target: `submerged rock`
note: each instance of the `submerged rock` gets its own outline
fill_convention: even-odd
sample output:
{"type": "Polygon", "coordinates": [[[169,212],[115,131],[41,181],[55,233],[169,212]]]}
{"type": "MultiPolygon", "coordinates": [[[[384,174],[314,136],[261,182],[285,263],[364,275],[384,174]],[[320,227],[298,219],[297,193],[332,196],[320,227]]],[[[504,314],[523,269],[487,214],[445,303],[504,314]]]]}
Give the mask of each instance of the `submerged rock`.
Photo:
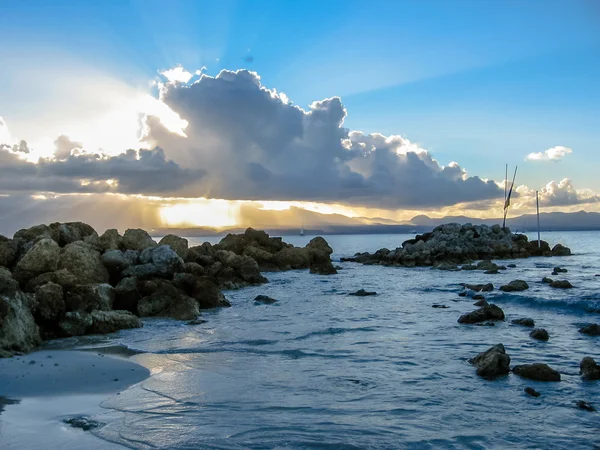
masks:
{"type": "Polygon", "coordinates": [[[524,390],[524,392],[531,396],[536,397],[540,397],[541,394],[534,389],[530,387],[526,387],[524,390]]]}
{"type": "Polygon", "coordinates": [[[553,283],[554,280],[548,277],[543,277],[542,279],[542,283],[550,284],[553,283]]]}
{"type": "Polygon", "coordinates": [[[548,331],[542,328],[536,328],[530,332],[530,337],[531,337],[538,340],[547,341],[549,340],[549,336],[548,331]]]}
{"type": "Polygon", "coordinates": [[[462,284],[462,286],[469,290],[471,290],[477,292],[490,292],[494,290],[494,287],[492,283],[489,283],[485,284],[462,284]]]}
{"type": "Polygon", "coordinates": [[[581,377],[585,380],[600,380],[600,365],[597,364],[593,358],[589,357],[584,357],[580,363],[580,372],[581,377]]]}
{"type": "Polygon", "coordinates": [[[510,292],[523,291],[529,289],[529,286],[525,281],[521,280],[514,280],[509,283],[500,287],[500,290],[504,292],[510,292]]]}
{"type": "Polygon", "coordinates": [[[495,304],[489,304],[469,313],[465,314],[461,316],[458,320],[459,323],[473,324],[490,320],[504,320],[505,316],[503,310],[495,304]]]}
{"type": "Polygon", "coordinates": [[[446,305],[437,304],[433,304],[432,307],[434,308],[438,308],[445,309],[450,307],[446,305]]]}
{"type": "Polygon", "coordinates": [[[563,268],[559,267],[555,267],[553,270],[553,275],[555,275],[559,273],[567,273],[568,271],[568,269],[563,268]]]}
{"type": "Polygon", "coordinates": [[[477,367],[477,375],[490,379],[502,375],[508,374],[510,370],[510,356],[506,354],[504,346],[501,344],[497,344],[486,351],[469,360],[469,362],[477,367]]]}
{"type": "Polygon", "coordinates": [[[547,381],[551,382],[560,381],[561,377],[559,372],[549,367],[548,365],[540,363],[535,363],[533,364],[519,365],[515,366],[512,370],[515,374],[524,378],[540,381],[547,381]]]}
{"type": "Polygon", "coordinates": [[[568,289],[573,288],[573,285],[567,280],[553,280],[549,285],[554,288],[564,289],[568,289]]]}
{"type": "Polygon", "coordinates": [[[485,297],[481,294],[476,294],[474,295],[473,295],[472,299],[475,300],[485,300],[485,297]]]}
{"type": "Polygon", "coordinates": [[[600,336],[600,324],[597,324],[591,323],[586,325],[579,329],[579,333],[580,333],[592,336],[600,336]]]}
{"type": "Polygon", "coordinates": [[[99,428],[105,425],[104,423],[91,419],[85,416],[72,417],[74,418],[65,419],[63,422],[69,425],[74,428],[79,428],[85,431],[87,431],[99,428]]]}
{"type": "Polygon", "coordinates": [[[515,319],[511,321],[512,324],[521,325],[521,326],[530,327],[534,327],[535,323],[533,319],[531,318],[521,318],[519,319],[515,319]]]}
{"type": "Polygon", "coordinates": [[[581,400],[576,402],[576,406],[581,409],[591,412],[595,412],[597,410],[589,403],[581,400]]]}
{"type": "Polygon", "coordinates": [[[262,295],[259,295],[254,298],[254,302],[257,303],[268,304],[272,304],[277,302],[277,300],[268,296],[264,295],[260,294],[262,295]]]}
{"type": "Polygon", "coordinates": [[[377,295],[377,292],[373,291],[367,291],[363,289],[358,289],[360,290],[347,294],[353,296],[358,296],[362,297],[367,296],[373,296],[377,295]]]}
{"type": "Polygon", "coordinates": [[[485,299],[481,299],[474,303],[474,306],[480,307],[489,306],[489,304],[485,299]]]}

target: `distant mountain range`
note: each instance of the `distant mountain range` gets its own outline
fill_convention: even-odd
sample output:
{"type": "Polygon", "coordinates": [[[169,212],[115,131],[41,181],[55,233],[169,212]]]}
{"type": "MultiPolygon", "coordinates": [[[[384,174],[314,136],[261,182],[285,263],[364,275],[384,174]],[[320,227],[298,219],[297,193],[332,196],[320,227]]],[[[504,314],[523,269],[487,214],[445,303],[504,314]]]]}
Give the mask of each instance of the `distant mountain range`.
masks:
{"type": "MultiPolygon", "coordinates": [[[[309,222],[305,227],[305,235],[333,234],[412,234],[430,231],[437,226],[446,223],[466,223],[491,225],[503,223],[501,218],[485,219],[470,218],[465,216],[449,216],[441,218],[431,218],[425,215],[414,216],[409,222],[399,223],[392,223],[384,218],[380,224],[376,219],[354,218],[348,218],[344,216],[344,220],[340,221],[338,215],[328,215],[311,212],[311,219],[321,219],[309,222]],[[331,220],[333,216],[339,220],[331,220]]],[[[573,213],[566,213],[556,212],[540,214],[540,227],[542,231],[569,231],[600,230],[600,213],[580,211],[573,213]]],[[[228,233],[242,233],[246,227],[237,227],[219,230],[214,228],[202,227],[193,228],[165,228],[155,229],[150,232],[154,236],[162,236],[172,233],[180,236],[195,237],[222,236],[228,233]]],[[[537,218],[535,214],[529,214],[507,219],[506,225],[515,232],[537,231],[537,218]]],[[[262,224],[254,227],[258,229],[263,229],[272,235],[298,235],[301,227],[295,228],[288,226],[266,226],[262,224]]]]}

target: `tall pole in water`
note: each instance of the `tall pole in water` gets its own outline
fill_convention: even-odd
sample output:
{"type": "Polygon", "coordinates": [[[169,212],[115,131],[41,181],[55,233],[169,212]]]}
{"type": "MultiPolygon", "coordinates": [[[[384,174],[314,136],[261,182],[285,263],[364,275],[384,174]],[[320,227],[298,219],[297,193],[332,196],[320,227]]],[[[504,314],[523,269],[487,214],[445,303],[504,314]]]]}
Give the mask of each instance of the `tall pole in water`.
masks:
{"type": "Polygon", "coordinates": [[[540,227],[540,223],[539,208],[539,198],[538,191],[536,191],[536,202],[537,218],[538,238],[538,248],[541,248],[540,227]]]}
{"type": "Polygon", "coordinates": [[[510,204],[510,200],[514,186],[515,181],[518,168],[518,166],[516,166],[512,182],[509,190],[506,196],[504,207],[504,212],[502,229],[504,230],[508,211],[508,208],[510,204]]]}

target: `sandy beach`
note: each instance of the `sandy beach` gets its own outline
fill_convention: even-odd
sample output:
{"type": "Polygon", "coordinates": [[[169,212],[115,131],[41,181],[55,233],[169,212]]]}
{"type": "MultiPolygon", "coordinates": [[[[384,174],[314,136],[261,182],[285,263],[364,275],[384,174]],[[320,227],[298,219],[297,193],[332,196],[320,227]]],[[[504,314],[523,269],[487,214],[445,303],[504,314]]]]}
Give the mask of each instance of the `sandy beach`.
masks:
{"type": "Polygon", "coordinates": [[[25,355],[0,360],[0,439],[3,449],[17,449],[21,450],[41,448],[50,449],[101,449],[124,448],[119,445],[104,441],[87,432],[64,423],[66,419],[81,416],[92,416],[102,423],[102,414],[111,414],[99,406],[104,401],[148,377],[150,372],[145,368],[127,359],[127,353],[117,346],[84,350],[42,350],[25,355]]]}

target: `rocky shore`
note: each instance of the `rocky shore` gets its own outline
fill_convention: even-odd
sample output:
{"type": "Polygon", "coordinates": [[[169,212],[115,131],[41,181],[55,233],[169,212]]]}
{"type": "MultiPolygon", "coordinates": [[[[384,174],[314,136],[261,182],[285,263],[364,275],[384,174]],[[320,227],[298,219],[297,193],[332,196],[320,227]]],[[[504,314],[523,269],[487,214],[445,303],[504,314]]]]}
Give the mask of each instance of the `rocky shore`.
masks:
{"type": "Polygon", "coordinates": [[[249,228],[242,234],[229,234],[216,245],[206,243],[190,248],[186,239],[173,235],[164,236],[158,243],[143,229],[127,229],[123,235],[113,228],[100,235],[86,223],[74,222],[36,226],[18,231],[12,239],[0,236],[0,357],[30,351],[44,340],[77,335],[110,333],[121,329],[142,327],[141,317],[160,316],[183,320],[195,320],[202,309],[231,306],[220,289],[234,289],[268,282],[261,272],[301,269],[308,269],[311,273],[328,275],[337,273],[330,260],[332,249],[322,237],[316,237],[305,247],[295,247],[278,238],[269,237],[267,233],[249,228]]]}
{"type": "Polygon", "coordinates": [[[542,241],[539,247],[537,241],[529,242],[526,235],[513,233],[507,228],[503,228],[498,225],[493,226],[465,224],[444,224],[435,228],[432,232],[418,235],[413,239],[403,242],[401,247],[391,250],[383,248],[373,253],[357,253],[351,258],[346,258],[341,260],[373,265],[413,267],[418,266],[432,266],[448,270],[458,270],[457,265],[464,265],[463,270],[478,269],[494,271],[502,267],[481,267],[471,266],[471,262],[475,260],[507,259],[524,258],[535,256],[566,256],[571,254],[570,249],[558,243],[552,249],[547,242],[542,241]]]}

